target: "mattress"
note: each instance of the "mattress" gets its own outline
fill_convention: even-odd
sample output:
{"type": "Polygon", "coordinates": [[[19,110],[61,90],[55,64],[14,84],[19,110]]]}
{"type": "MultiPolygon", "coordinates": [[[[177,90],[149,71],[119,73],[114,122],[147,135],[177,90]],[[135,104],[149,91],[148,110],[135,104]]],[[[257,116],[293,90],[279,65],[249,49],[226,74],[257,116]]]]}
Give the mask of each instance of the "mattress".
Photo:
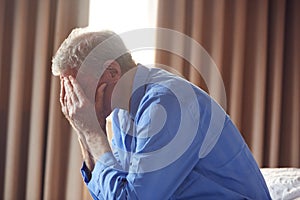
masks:
{"type": "Polygon", "coordinates": [[[294,199],[300,200],[300,168],[262,168],[261,171],[265,179],[267,185],[269,189],[272,199],[277,200],[296,200],[294,199]]]}

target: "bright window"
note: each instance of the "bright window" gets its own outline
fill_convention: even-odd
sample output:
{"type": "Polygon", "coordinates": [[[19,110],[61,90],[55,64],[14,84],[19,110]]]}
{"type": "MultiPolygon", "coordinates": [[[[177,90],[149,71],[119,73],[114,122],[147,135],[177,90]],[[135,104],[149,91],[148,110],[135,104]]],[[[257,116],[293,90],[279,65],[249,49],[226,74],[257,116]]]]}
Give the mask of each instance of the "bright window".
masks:
{"type": "MultiPolygon", "coordinates": [[[[101,30],[105,29],[111,30],[119,34],[136,29],[147,28],[156,26],[157,0],[90,0],[90,7],[89,26],[95,29],[101,30]]],[[[154,50],[140,50],[132,52],[132,55],[135,61],[144,64],[153,64],[155,55],[154,50]]]]}

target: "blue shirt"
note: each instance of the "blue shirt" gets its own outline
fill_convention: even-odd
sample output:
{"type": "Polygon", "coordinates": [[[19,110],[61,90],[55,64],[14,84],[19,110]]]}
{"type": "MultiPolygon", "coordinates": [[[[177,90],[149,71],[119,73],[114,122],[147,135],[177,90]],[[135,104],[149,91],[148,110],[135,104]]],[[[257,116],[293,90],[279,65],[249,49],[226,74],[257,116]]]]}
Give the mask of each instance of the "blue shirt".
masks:
{"type": "Polygon", "coordinates": [[[88,178],[89,171],[84,163],[81,171],[88,188],[94,199],[140,199],[144,200],[177,199],[262,199],[271,199],[264,179],[249,149],[241,135],[228,116],[218,104],[203,91],[189,82],[179,77],[157,68],[147,68],[139,64],[134,80],[129,112],[121,109],[115,109],[112,116],[113,132],[112,149],[114,153],[107,153],[99,158],[92,173],[91,179],[88,178]]]}

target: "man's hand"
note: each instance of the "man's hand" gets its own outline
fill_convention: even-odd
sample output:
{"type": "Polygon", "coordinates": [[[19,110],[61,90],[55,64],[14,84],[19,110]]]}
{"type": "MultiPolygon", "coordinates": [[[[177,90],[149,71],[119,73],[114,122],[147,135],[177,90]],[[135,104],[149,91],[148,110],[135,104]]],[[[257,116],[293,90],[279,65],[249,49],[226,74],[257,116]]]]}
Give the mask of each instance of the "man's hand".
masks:
{"type": "MultiPolygon", "coordinates": [[[[103,84],[98,87],[97,92],[96,99],[97,103],[95,105],[91,104],[82,90],[80,86],[74,78],[70,76],[69,78],[64,77],[61,81],[61,87],[60,102],[62,107],[62,111],[70,123],[79,134],[79,136],[84,144],[86,150],[90,152],[93,157],[94,163],[105,152],[111,151],[106,136],[104,132],[100,126],[97,118],[95,110],[95,106],[99,106],[100,112],[103,105],[103,98],[104,90],[107,84],[103,84]]],[[[105,126],[105,120],[104,123],[105,126]]]]}
{"type": "MultiPolygon", "coordinates": [[[[62,81],[63,86],[61,90],[61,97],[60,99],[62,107],[62,111],[73,127],[80,132],[84,133],[95,132],[100,132],[100,126],[96,114],[94,105],[89,101],[82,90],[80,86],[74,78],[70,76],[69,78],[64,77],[62,81]]],[[[99,87],[103,91],[106,85],[104,84],[99,87]]]]}

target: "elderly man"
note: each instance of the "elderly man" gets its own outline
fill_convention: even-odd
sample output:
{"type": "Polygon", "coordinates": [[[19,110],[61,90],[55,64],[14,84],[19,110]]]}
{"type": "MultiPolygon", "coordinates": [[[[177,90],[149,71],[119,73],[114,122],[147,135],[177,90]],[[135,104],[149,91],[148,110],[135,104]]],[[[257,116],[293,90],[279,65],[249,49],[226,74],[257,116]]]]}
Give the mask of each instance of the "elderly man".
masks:
{"type": "Polygon", "coordinates": [[[229,117],[215,101],[199,88],[184,79],[157,68],[149,68],[134,62],[120,37],[114,33],[109,31],[94,32],[84,28],[74,30],[62,44],[53,59],[52,72],[61,78],[61,88],[60,101],[64,115],[77,132],[83,155],[84,162],[81,170],[85,182],[91,194],[94,199],[227,199],[270,199],[268,189],[257,165],[248,147],[229,117]],[[106,135],[106,117],[112,113],[113,139],[109,142],[106,135]]]}

